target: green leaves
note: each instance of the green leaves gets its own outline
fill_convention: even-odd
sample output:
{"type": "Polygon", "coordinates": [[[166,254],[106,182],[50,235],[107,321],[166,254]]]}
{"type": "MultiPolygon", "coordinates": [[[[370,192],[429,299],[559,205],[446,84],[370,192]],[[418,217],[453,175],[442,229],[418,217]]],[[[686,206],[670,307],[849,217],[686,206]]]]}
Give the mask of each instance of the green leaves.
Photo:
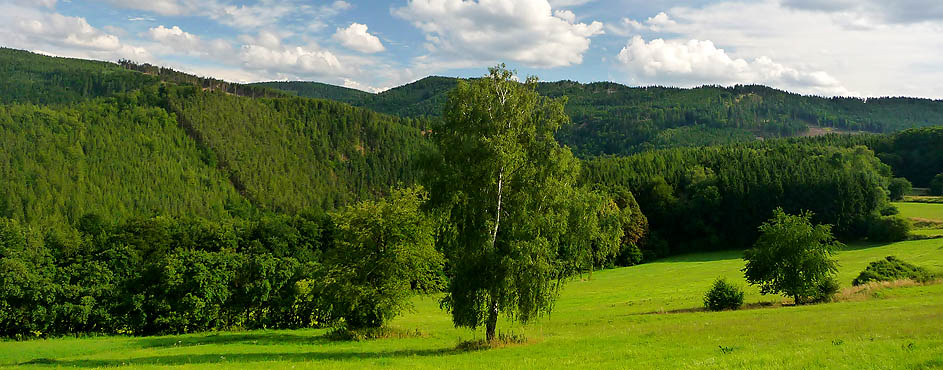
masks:
{"type": "Polygon", "coordinates": [[[434,248],[433,225],[420,209],[428,197],[422,187],[394,190],[391,198],[377,201],[364,201],[351,206],[333,215],[336,225],[338,245],[326,258],[324,278],[326,282],[324,289],[326,300],[332,305],[331,312],[337,318],[343,318],[351,328],[378,327],[410,307],[409,298],[417,291],[434,291],[438,289],[441,268],[444,262],[441,254],[434,248]]]}
{"type": "Polygon", "coordinates": [[[438,235],[438,242],[448,259],[449,286],[442,305],[451,312],[455,325],[475,328],[485,324],[488,338],[493,338],[498,313],[502,313],[521,322],[527,322],[550,310],[562,278],[581,270],[591,268],[596,261],[612,257],[618,251],[622,230],[619,208],[601,193],[574,188],[580,164],[568,149],[559,145],[553,134],[569,121],[563,110],[565,100],[542,97],[535,91],[536,79],[530,78],[524,83],[513,81],[513,73],[502,66],[489,69],[489,76],[467,83],[462,81],[450,94],[444,113],[444,121],[434,126],[431,135],[440,156],[432,161],[426,181],[432,195],[432,205],[446,220],[438,235]]]}
{"type": "Polygon", "coordinates": [[[786,214],[781,208],[776,208],[770,220],[759,227],[761,235],[752,249],[747,250],[744,255],[747,264],[743,270],[747,281],[751,284],[758,285],[762,294],[781,293],[794,298],[797,304],[805,303],[816,297],[819,284],[837,272],[836,262],[829,257],[841,245],[832,237],[830,225],[812,225],[812,212],[803,212],[797,215],[786,214]]]}

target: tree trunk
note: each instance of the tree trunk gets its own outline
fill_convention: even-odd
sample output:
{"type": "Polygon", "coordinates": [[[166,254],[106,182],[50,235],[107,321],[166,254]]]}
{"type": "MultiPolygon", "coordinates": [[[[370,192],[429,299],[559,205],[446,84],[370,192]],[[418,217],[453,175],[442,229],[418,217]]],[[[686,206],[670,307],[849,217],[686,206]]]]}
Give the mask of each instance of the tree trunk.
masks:
{"type": "Polygon", "coordinates": [[[491,306],[486,324],[486,339],[489,343],[494,341],[495,337],[496,325],[498,317],[498,307],[496,301],[492,300],[491,306]]]}
{"type": "Polygon", "coordinates": [[[498,233],[501,216],[502,199],[503,191],[503,167],[499,173],[497,187],[498,185],[497,193],[497,197],[496,216],[494,230],[492,234],[491,247],[495,249],[496,242],[496,238],[498,233]]]}

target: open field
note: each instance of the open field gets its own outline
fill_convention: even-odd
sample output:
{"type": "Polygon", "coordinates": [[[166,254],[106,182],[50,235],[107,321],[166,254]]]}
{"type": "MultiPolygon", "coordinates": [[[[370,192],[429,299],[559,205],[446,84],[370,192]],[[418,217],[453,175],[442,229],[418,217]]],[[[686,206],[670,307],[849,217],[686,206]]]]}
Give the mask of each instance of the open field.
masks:
{"type": "Polygon", "coordinates": [[[913,218],[918,218],[934,220],[943,222],[943,203],[928,203],[906,202],[895,202],[894,204],[899,210],[901,216],[912,219],[913,218]]]}
{"type": "MultiPolygon", "coordinates": [[[[460,341],[482,337],[482,333],[455,328],[432,296],[416,300],[416,311],[394,320],[393,327],[423,332],[421,337],[353,342],[331,341],[323,337],[327,330],[230,332],[142,338],[119,337],[67,338],[21,342],[0,342],[0,366],[47,367],[110,367],[114,366],[196,368],[408,368],[731,368],[794,368],[817,367],[842,368],[930,368],[943,366],[943,284],[882,290],[865,300],[797,307],[789,306],[714,313],[698,312],[650,314],[656,312],[700,308],[702,296],[715,277],[725,276],[743,285],[740,252],[722,252],[681,256],[639,266],[595,272],[592,277],[568,283],[551,315],[527,327],[499,324],[499,332],[526,335],[531,343],[486,351],[463,352],[454,349],[460,341]]],[[[943,240],[921,240],[882,245],[853,245],[838,254],[840,266],[839,281],[847,287],[852,279],[870,262],[891,254],[937,271],[943,271],[943,240]]],[[[746,303],[784,301],[780,296],[761,296],[756,289],[746,287],[746,303]]]]}

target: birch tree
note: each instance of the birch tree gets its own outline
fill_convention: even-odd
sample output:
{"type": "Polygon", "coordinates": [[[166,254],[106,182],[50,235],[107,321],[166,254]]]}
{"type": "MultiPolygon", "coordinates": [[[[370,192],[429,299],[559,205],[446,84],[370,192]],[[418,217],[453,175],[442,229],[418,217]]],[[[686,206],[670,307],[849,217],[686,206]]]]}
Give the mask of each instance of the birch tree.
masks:
{"type": "Polygon", "coordinates": [[[455,326],[477,328],[484,325],[488,341],[494,339],[499,314],[504,314],[510,319],[525,323],[550,310],[562,278],[573,272],[574,264],[563,259],[567,256],[585,256],[586,252],[573,250],[584,247],[585,243],[569,243],[566,234],[575,218],[569,216],[574,192],[579,191],[574,185],[580,166],[568,148],[561,147],[554,138],[554,132],[569,120],[564,111],[565,98],[554,99],[540,96],[535,91],[536,79],[530,77],[523,83],[515,81],[513,73],[502,65],[491,69],[486,77],[459,84],[449,95],[442,122],[432,128],[431,137],[438,148],[439,156],[427,181],[434,205],[440,210],[445,221],[437,237],[437,243],[447,256],[449,282],[442,306],[451,312],[455,326]]]}

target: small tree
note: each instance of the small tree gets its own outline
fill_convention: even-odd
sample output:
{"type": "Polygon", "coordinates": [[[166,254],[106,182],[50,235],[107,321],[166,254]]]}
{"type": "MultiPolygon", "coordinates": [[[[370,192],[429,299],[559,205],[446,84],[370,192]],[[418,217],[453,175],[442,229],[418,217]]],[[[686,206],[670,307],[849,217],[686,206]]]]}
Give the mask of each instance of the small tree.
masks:
{"type": "Polygon", "coordinates": [[[704,295],[704,304],[706,308],[712,311],[730,310],[734,310],[738,309],[742,306],[744,298],[744,294],[741,288],[729,282],[725,279],[719,278],[714,283],[711,289],[704,295]]]}
{"type": "Polygon", "coordinates": [[[821,284],[837,271],[836,263],[830,256],[841,244],[836,241],[832,234],[830,225],[813,225],[811,221],[812,213],[807,211],[796,215],[788,215],[780,208],[776,208],[770,220],[759,227],[760,235],[753,248],[745,252],[746,265],[744,269],[746,279],[750,284],[759,286],[762,294],[780,293],[794,298],[797,305],[812,300],[819,295],[818,291],[821,284]]]}
{"type": "Polygon", "coordinates": [[[895,178],[891,180],[888,186],[889,194],[890,199],[894,201],[898,201],[903,199],[904,195],[911,191],[912,187],[912,183],[905,178],[895,178]]]}
{"type": "Polygon", "coordinates": [[[434,247],[431,221],[421,212],[420,207],[427,197],[425,192],[420,187],[394,191],[390,199],[377,201],[365,201],[351,206],[333,215],[336,223],[337,246],[326,255],[325,267],[329,270],[324,273],[325,284],[324,293],[331,306],[331,314],[334,319],[344,318],[349,328],[379,327],[410,306],[409,299],[416,290],[436,289],[444,258],[434,247]]]}

